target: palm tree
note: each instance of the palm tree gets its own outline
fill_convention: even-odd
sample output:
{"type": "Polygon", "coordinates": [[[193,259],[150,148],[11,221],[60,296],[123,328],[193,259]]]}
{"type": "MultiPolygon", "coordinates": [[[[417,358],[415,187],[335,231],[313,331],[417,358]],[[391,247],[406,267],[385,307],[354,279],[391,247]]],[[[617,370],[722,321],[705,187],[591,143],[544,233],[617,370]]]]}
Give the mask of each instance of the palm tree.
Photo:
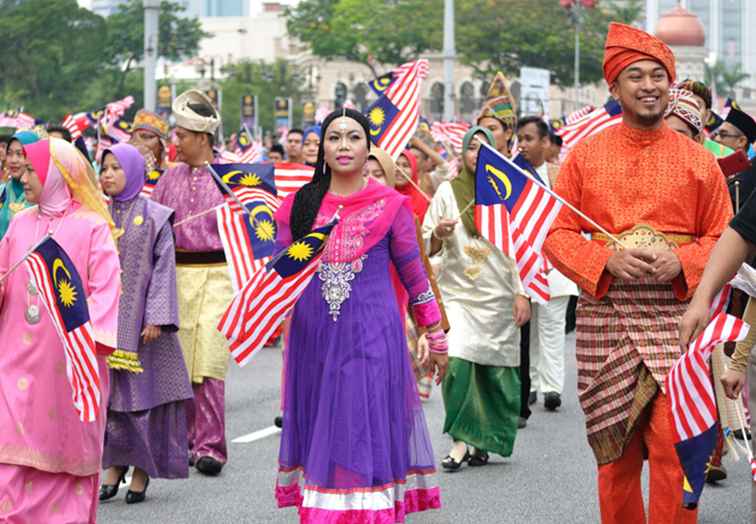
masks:
{"type": "Polygon", "coordinates": [[[618,5],[615,1],[609,1],[607,12],[611,20],[614,21],[632,25],[639,20],[644,12],[644,8],[641,3],[641,0],[629,0],[618,5]]]}
{"type": "Polygon", "coordinates": [[[735,88],[742,82],[751,76],[743,70],[741,64],[737,63],[732,67],[726,67],[722,74],[722,80],[727,89],[727,96],[734,99],[735,97],[735,88]]]}

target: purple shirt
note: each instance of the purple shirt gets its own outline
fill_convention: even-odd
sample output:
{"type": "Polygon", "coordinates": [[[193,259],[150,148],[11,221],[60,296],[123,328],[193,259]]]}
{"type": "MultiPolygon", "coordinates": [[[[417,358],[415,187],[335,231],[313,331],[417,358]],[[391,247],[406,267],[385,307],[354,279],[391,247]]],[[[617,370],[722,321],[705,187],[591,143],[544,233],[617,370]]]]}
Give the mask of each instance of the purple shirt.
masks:
{"type": "MultiPolygon", "coordinates": [[[[160,178],[150,199],[175,210],[175,224],[191,216],[198,215],[224,203],[224,199],[208,169],[204,167],[192,169],[189,165],[182,163],[167,170],[160,178]]],[[[176,249],[181,251],[200,252],[222,251],[223,247],[218,232],[216,213],[212,212],[187,222],[174,228],[176,249]]],[[[222,158],[216,157],[214,162],[225,163],[222,158]]]]}

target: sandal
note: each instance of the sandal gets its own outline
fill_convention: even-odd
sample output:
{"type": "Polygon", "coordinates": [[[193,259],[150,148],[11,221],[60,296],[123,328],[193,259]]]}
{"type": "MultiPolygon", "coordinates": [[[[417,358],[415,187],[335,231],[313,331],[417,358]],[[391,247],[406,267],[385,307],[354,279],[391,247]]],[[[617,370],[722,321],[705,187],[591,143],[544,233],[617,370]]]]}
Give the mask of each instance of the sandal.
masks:
{"type": "Polygon", "coordinates": [[[469,461],[470,455],[468,451],[466,451],[464,456],[460,462],[456,461],[451,455],[447,455],[441,462],[441,466],[448,471],[456,471],[460,469],[463,463],[469,461]]]}
{"type": "Polygon", "coordinates": [[[487,465],[489,461],[489,455],[487,451],[483,450],[476,450],[470,455],[468,463],[470,467],[478,467],[487,465]]]}

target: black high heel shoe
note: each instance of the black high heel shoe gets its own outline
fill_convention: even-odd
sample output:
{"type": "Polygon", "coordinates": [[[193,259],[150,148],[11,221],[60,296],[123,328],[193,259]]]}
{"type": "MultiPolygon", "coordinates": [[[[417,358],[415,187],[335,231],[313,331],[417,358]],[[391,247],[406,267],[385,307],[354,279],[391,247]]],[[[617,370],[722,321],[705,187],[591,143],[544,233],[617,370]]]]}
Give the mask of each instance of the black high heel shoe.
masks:
{"type": "Polygon", "coordinates": [[[122,472],[120,476],[115,485],[102,484],[100,487],[99,496],[99,501],[104,501],[112,498],[116,496],[118,492],[120,484],[125,483],[125,477],[127,473],[129,468],[127,466],[122,472]]]}
{"type": "Polygon", "coordinates": [[[139,503],[143,502],[146,498],[146,492],[149,485],[150,478],[146,477],[144,489],[140,492],[136,492],[128,489],[125,500],[127,504],[132,504],[139,503]]]}
{"type": "Polygon", "coordinates": [[[469,451],[466,451],[464,456],[460,462],[456,461],[451,455],[447,455],[441,462],[441,466],[448,471],[455,471],[459,470],[463,463],[469,461],[470,457],[469,451]]]}

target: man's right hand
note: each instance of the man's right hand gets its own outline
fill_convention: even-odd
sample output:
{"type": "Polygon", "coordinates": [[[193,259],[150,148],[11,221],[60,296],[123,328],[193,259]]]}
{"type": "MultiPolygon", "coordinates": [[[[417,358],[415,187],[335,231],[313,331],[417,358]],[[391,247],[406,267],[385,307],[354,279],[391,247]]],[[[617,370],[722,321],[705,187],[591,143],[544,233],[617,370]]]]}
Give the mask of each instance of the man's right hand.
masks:
{"type": "Polygon", "coordinates": [[[653,267],[651,263],[655,258],[653,251],[646,249],[624,249],[613,252],[606,264],[606,270],[616,278],[623,280],[636,280],[652,276],[653,274],[653,267]]]}

